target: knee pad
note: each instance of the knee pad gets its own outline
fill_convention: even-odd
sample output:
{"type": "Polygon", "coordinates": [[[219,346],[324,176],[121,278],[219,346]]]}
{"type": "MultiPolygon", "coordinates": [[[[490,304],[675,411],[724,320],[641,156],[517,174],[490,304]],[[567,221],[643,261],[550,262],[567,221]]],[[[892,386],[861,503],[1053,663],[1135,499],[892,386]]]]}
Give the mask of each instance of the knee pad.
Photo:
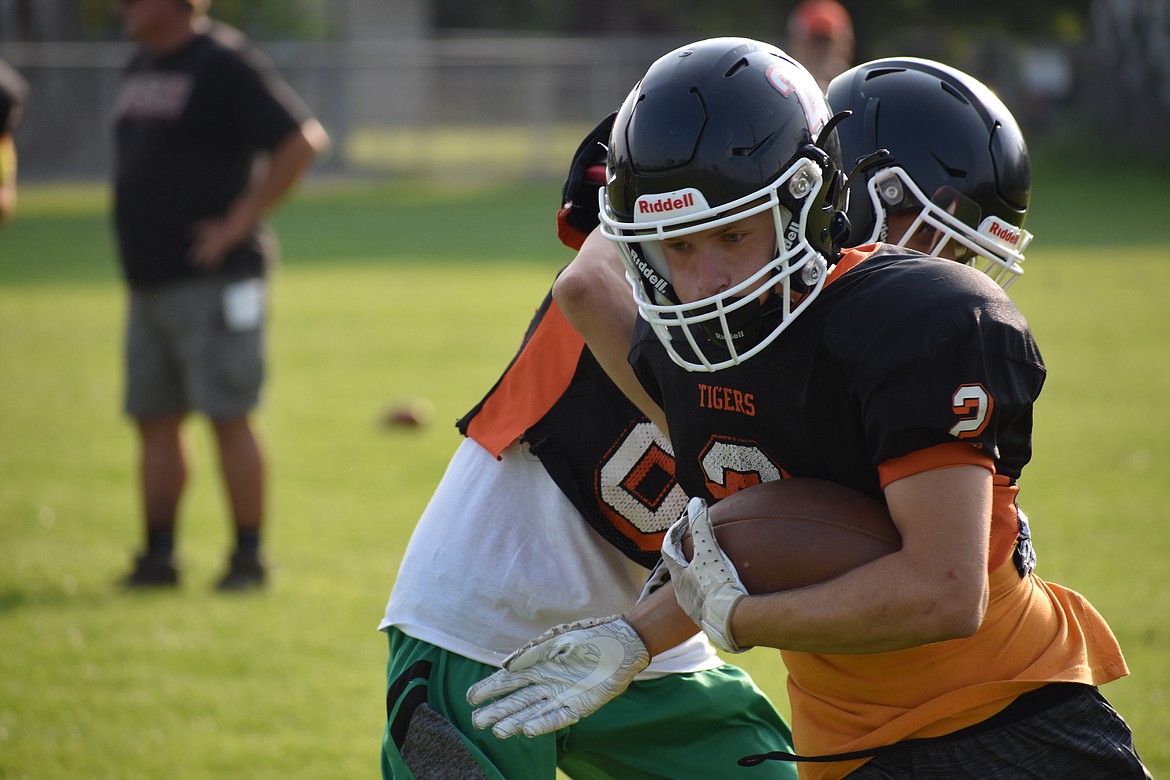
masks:
{"type": "Polygon", "coordinates": [[[459,730],[447,719],[426,704],[431,663],[420,662],[404,672],[388,689],[387,702],[388,732],[403,761],[417,780],[486,780],[487,776],[467,746],[459,730]]]}
{"type": "Polygon", "coordinates": [[[411,715],[401,750],[403,760],[418,780],[442,780],[447,779],[486,780],[486,775],[467,747],[460,733],[452,723],[424,703],[418,706],[411,715]]]}

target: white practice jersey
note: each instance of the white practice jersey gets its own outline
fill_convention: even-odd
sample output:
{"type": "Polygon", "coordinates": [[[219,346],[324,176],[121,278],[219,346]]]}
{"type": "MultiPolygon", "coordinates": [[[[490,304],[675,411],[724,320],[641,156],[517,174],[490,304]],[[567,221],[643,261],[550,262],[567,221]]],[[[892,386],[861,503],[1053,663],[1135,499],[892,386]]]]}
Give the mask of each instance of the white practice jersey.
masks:
{"type": "MultiPolygon", "coordinates": [[[[408,635],[485,664],[499,665],[510,652],[556,624],[629,611],[640,593],[648,573],[607,542],[585,521],[525,444],[512,443],[498,460],[476,442],[466,438],[459,446],[411,537],[379,629],[394,626],[408,635]]],[[[654,659],[637,679],[714,668],[722,663],[702,633],[654,659]]]]}

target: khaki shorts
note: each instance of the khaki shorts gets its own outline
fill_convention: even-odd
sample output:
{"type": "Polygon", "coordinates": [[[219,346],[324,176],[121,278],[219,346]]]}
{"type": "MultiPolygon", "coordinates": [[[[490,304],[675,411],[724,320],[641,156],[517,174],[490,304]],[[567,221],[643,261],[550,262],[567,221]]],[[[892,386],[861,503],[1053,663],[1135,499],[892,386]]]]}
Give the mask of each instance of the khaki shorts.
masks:
{"type": "Polygon", "coordinates": [[[264,330],[266,289],[262,279],[235,280],[202,279],[179,282],[153,289],[131,289],[125,340],[126,385],[123,409],[134,418],[162,417],[187,411],[199,411],[217,420],[244,416],[258,405],[264,376],[264,330]]]}

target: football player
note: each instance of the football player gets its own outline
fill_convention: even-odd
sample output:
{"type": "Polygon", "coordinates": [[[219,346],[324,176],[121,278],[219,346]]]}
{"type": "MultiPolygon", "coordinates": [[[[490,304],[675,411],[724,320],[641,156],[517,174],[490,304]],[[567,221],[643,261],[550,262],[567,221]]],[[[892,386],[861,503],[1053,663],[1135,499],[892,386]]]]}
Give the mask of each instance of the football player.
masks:
{"type": "MultiPolygon", "coordinates": [[[[849,250],[845,176],[836,127],[849,119],[834,115],[810,74],[776,47],[745,39],[712,39],[681,48],[656,61],[623,103],[610,138],[601,232],[615,245],[641,317],[632,344],[612,340],[617,277],[595,259],[560,276],[553,293],[598,355],[629,354],[634,373],[669,427],[679,484],[692,499],[662,545],[670,582],[626,614],[626,621],[652,654],[664,644],[649,610],[666,591],[719,648],[733,653],[755,645],[779,648],[788,669],[796,751],[744,757],[751,766],[771,758],[802,761],[802,778],[1049,775],[1146,776],[1127,726],[1096,687],[1129,673],[1108,624],[1081,595],[1035,576],[1016,505],[1017,481],[1031,456],[1032,409],[1046,372],[1031,330],[1001,288],[978,270],[882,242],[849,250]],[[791,476],[837,481],[885,502],[902,537],[902,549],[817,586],[766,595],[747,595],[712,534],[706,506],[750,484],[791,476]],[[752,399],[751,413],[703,404],[714,387],[752,399]],[[702,540],[689,563],[680,552],[686,532],[702,540]]],[[[538,734],[568,706],[580,717],[603,703],[625,673],[608,637],[594,626],[556,627],[468,694],[480,707],[477,724],[538,734]]]]}
{"type": "Polygon", "coordinates": [[[1024,137],[1013,115],[993,92],[976,78],[941,63],[917,58],[884,58],[853,67],[830,82],[826,97],[834,112],[850,111],[850,116],[837,126],[845,166],[861,165],[849,178],[850,246],[885,241],[977,266],[1006,289],[1023,273],[1024,251],[1033,236],[1022,228],[1029,204],[1031,184],[1030,160],[1024,137]]]}
{"type": "MultiPolygon", "coordinates": [[[[388,635],[387,714],[382,753],[383,777],[442,777],[552,780],[558,768],[575,777],[652,778],[756,777],[759,771],[727,766],[723,756],[708,750],[683,750],[679,745],[716,743],[728,750],[754,752],[791,749],[790,728],[772,704],[743,670],[723,662],[670,600],[684,628],[653,661],[619,614],[632,609],[650,569],[658,560],[663,533],[685,507],[686,498],[675,481],[671,443],[612,383],[548,296],[536,311],[519,351],[496,384],[457,424],[464,437],[409,541],[380,628],[388,635]],[[506,741],[472,726],[467,687],[499,668],[516,646],[548,626],[568,621],[594,626],[622,649],[623,696],[603,712],[577,725],[563,719],[558,734],[506,741]]],[[[585,235],[574,228],[586,203],[596,224],[597,191],[603,181],[606,140],[613,120],[612,114],[584,141],[568,176],[559,223],[561,239],[576,249],[585,235]]],[[[776,764],[762,777],[795,778],[793,768],[776,764]]]]}

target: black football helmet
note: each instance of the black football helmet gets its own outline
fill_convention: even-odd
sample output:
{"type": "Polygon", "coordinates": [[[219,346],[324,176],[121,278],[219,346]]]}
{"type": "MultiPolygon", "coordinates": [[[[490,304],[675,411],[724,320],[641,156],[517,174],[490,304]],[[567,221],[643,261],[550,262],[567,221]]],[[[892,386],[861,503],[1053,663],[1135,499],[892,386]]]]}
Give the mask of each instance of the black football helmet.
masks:
{"type": "Polygon", "coordinates": [[[601,195],[602,232],[617,244],[643,318],[649,322],[675,362],[689,370],[714,371],[744,361],[768,345],[817,296],[848,232],[842,209],[845,191],[839,149],[827,101],[808,70],[773,45],[743,38],[715,38],[678,48],[657,60],[630,93],[619,111],[608,143],[607,183],[601,195]],[[774,258],[748,279],[724,292],[697,301],[681,302],[674,292],[660,243],[771,211],[777,236],[774,258]],[[690,348],[686,357],[675,348],[674,336],[681,336],[690,348]]]}
{"type": "Polygon", "coordinates": [[[850,175],[848,216],[851,226],[850,246],[887,239],[887,215],[912,210],[919,212],[901,242],[921,228],[933,228],[940,235],[931,252],[937,255],[949,241],[957,242],[951,249],[954,258],[981,269],[1006,289],[1023,271],[1024,250],[1033,236],[1022,228],[1028,208],[1031,182],[1030,159],[1020,127],[999,98],[980,81],[956,69],[934,61],[909,57],[880,59],[854,67],[833,79],[826,93],[833,110],[852,112],[837,128],[847,169],[880,149],[888,150],[889,156],[850,175]]]}

